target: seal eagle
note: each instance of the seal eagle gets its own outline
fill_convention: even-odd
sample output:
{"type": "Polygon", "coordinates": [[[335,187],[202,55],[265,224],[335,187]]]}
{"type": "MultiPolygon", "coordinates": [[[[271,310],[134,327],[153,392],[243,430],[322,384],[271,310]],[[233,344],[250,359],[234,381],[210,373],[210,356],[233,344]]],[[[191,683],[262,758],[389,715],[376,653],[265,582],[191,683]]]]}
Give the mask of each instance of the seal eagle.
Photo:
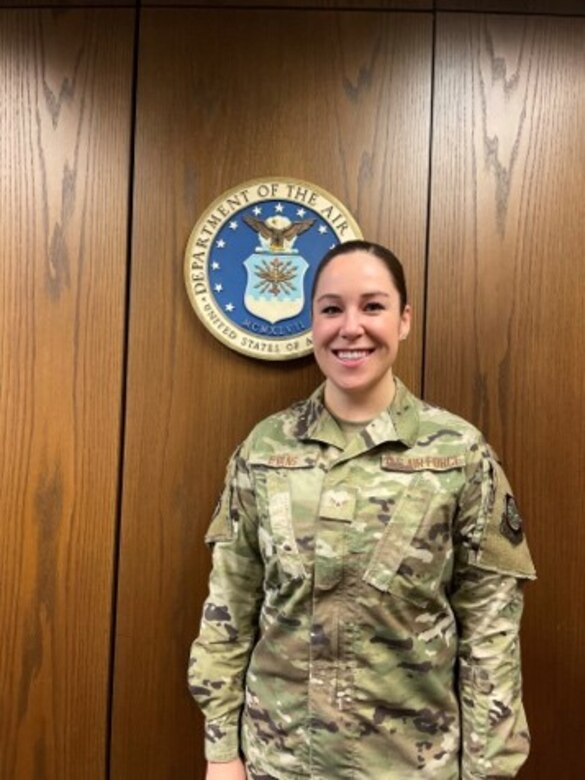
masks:
{"type": "Polygon", "coordinates": [[[308,219],[295,222],[291,222],[287,217],[277,216],[270,217],[263,221],[248,215],[244,215],[242,220],[260,236],[263,245],[273,252],[286,251],[286,249],[291,247],[297,236],[308,230],[314,223],[316,219],[308,219]],[[289,246],[285,248],[285,241],[289,246]]]}

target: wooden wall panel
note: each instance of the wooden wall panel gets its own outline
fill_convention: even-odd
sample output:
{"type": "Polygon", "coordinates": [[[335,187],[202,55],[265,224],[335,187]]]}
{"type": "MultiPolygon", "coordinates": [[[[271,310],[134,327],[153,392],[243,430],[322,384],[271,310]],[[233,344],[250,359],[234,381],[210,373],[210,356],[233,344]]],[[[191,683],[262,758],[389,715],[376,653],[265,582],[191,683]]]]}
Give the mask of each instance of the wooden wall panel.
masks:
{"type": "Polygon", "coordinates": [[[435,8],[439,11],[474,11],[486,13],[498,12],[520,14],[542,14],[585,15],[585,3],[581,0],[435,0],[435,8]]]}
{"type": "MultiPolygon", "coordinates": [[[[431,22],[430,16],[325,13],[234,11],[228,17],[221,11],[143,11],[138,99],[127,429],[116,645],[112,778],[203,778],[201,723],[185,686],[187,650],[197,628],[209,567],[209,555],[201,542],[221,485],[228,455],[258,419],[309,393],[320,379],[311,359],[271,365],[230,352],[203,328],[190,307],[183,283],[183,255],[188,235],[200,212],[225,189],[247,179],[271,174],[308,179],[331,191],[350,207],[367,235],[392,244],[406,262],[416,303],[422,304],[430,116],[431,22]]],[[[400,373],[417,391],[421,360],[421,321],[405,353],[400,373]]]]}
{"type": "Polygon", "coordinates": [[[308,10],[328,8],[334,10],[409,10],[433,10],[433,0],[283,0],[277,3],[273,0],[142,0],[142,7],[154,6],[159,7],[179,6],[204,7],[211,8],[215,7],[234,8],[254,8],[269,7],[275,11],[291,8],[308,10]]]}
{"type": "Polygon", "coordinates": [[[534,741],[533,756],[520,776],[532,780],[585,777],[585,755],[580,746],[585,680],[585,609],[584,594],[585,512],[585,442],[583,332],[585,301],[583,250],[585,243],[585,20],[439,16],[437,32],[430,257],[425,395],[477,422],[503,456],[526,520],[540,579],[528,588],[523,643],[526,701],[534,741]]]}
{"type": "Polygon", "coordinates": [[[52,9],[56,10],[61,9],[65,9],[99,7],[119,7],[129,8],[139,6],[139,0],[3,0],[2,6],[4,9],[13,8],[25,8],[52,9]]]}
{"type": "Polygon", "coordinates": [[[0,630],[2,646],[0,669],[0,778],[38,778],[59,780],[104,777],[105,767],[113,564],[118,476],[124,318],[133,14],[127,11],[45,12],[0,11],[1,172],[0,291],[0,508],[2,542],[0,546],[0,630]]]}
{"type": "MultiPolygon", "coordinates": [[[[582,0],[283,0],[277,3],[273,0],[142,0],[141,7],[175,7],[179,6],[202,7],[247,8],[269,7],[277,11],[284,8],[311,9],[326,8],[352,10],[453,11],[494,12],[530,14],[560,14],[585,15],[585,6],[582,0]]],[[[37,2],[39,0],[13,0],[18,3],[37,2]]]]}

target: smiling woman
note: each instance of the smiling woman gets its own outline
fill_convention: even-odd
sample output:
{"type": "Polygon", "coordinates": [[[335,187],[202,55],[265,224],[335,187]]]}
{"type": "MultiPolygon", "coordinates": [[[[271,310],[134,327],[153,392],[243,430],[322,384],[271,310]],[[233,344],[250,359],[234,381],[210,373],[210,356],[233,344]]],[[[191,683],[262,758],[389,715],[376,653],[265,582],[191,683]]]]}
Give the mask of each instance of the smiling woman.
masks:
{"type": "Polygon", "coordinates": [[[326,379],[310,398],[259,423],[231,459],[224,491],[205,539],[213,551],[213,568],[199,636],[192,645],[189,673],[190,690],[206,715],[207,780],[288,780],[292,778],[366,778],[370,780],[513,778],[528,755],[529,736],[522,705],[518,631],[523,602],[522,583],[535,574],[513,495],[500,464],[478,430],[460,418],[416,399],[392,373],[400,342],[409,334],[411,316],[401,264],[389,250],[363,240],[335,246],[322,260],[313,287],[313,334],[315,357],[326,379]]]}
{"type": "Polygon", "coordinates": [[[350,420],[371,420],[392,402],[395,390],[392,368],[398,353],[399,342],[407,337],[410,329],[411,311],[406,301],[406,287],[400,265],[395,257],[386,250],[387,255],[379,249],[377,254],[371,251],[373,244],[357,240],[336,247],[325,256],[320,266],[313,288],[313,339],[315,359],[326,378],[325,391],[325,403],[328,409],[339,418],[350,420]]]}

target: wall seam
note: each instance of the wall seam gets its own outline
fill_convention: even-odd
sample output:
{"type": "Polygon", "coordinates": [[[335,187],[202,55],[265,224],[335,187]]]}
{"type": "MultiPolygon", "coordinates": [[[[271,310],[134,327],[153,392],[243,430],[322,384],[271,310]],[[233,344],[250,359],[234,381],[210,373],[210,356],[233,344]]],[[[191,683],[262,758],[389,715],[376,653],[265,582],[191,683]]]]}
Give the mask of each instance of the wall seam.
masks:
{"type": "Polygon", "coordinates": [[[134,30],[131,87],[128,170],[128,187],[127,248],[124,339],[122,362],[122,377],[120,403],[120,443],[118,469],[118,485],[116,503],[116,524],[113,555],[113,570],[111,592],[110,646],[106,716],[105,765],[105,779],[110,780],[112,775],[111,767],[113,731],[115,671],[118,593],[124,481],[129,351],[131,286],[132,274],[132,237],[133,229],[137,99],[138,79],[141,0],[137,0],[134,10],[134,30]]]}
{"type": "Polygon", "coordinates": [[[422,319],[420,397],[424,399],[426,391],[425,381],[426,375],[427,339],[428,297],[430,256],[431,228],[432,184],[433,160],[434,126],[435,75],[436,55],[436,41],[437,13],[433,10],[432,21],[431,62],[429,131],[428,156],[427,208],[424,260],[422,319]]]}

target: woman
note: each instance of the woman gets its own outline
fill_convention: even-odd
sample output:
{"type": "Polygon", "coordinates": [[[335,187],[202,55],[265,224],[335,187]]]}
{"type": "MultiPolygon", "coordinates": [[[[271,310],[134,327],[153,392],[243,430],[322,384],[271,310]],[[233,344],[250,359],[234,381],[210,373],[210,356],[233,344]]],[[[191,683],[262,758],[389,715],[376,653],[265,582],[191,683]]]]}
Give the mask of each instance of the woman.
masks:
{"type": "Polygon", "coordinates": [[[313,335],[315,356],[326,381],[310,398],[260,423],[232,457],[224,492],[206,538],[213,549],[213,569],[199,637],[192,646],[189,674],[191,690],[206,715],[206,751],[209,780],[258,780],[303,778],[369,780],[432,778],[438,780],[514,777],[528,754],[529,738],[521,702],[518,631],[522,605],[522,582],[535,576],[510,487],[492,451],[475,428],[460,418],[416,399],[392,373],[400,342],[408,336],[411,319],[402,266],[389,250],[363,240],[335,246],[322,260],[313,287],[313,335]]]}

